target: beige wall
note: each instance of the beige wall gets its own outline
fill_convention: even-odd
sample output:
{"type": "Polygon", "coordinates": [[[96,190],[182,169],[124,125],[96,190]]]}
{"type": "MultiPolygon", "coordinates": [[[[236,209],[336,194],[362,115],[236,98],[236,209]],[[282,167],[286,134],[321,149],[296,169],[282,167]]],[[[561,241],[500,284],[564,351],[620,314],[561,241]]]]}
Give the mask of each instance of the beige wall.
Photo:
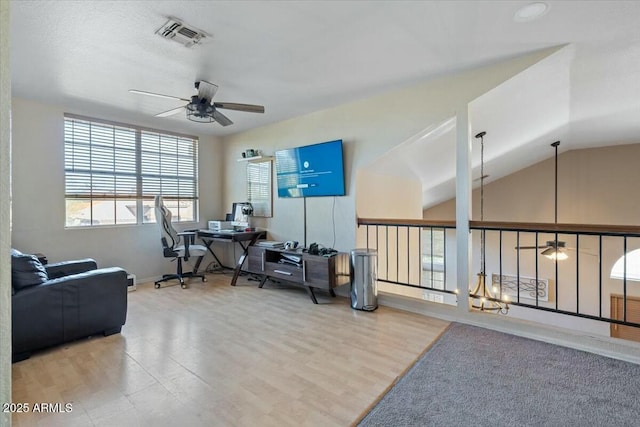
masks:
{"type": "MultiPolygon", "coordinates": [[[[419,180],[378,173],[375,168],[364,167],[357,172],[356,185],[358,191],[356,199],[358,218],[417,219],[421,218],[422,212],[422,203],[421,199],[422,185],[419,180]],[[375,195],[377,202],[372,202],[371,195],[375,195]]],[[[380,231],[376,234],[376,227],[357,227],[357,239],[362,247],[375,247],[378,243],[378,258],[383,261],[378,263],[378,272],[381,277],[387,277],[392,280],[419,284],[420,278],[418,274],[419,270],[415,265],[407,271],[406,264],[411,261],[407,258],[407,252],[405,248],[410,247],[408,253],[414,254],[419,251],[420,234],[418,229],[403,229],[399,231],[392,228],[389,235],[380,231]],[[367,230],[370,237],[367,241],[367,230]]],[[[400,288],[379,281],[379,290],[398,293],[408,296],[412,295],[408,288],[400,288]]],[[[412,261],[417,262],[415,256],[412,261]]]]}
{"type": "MultiPolygon", "coordinates": [[[[558,155],[558,222],[567,223],[634,225],[640,225],[640,198],[632,197],[636,183],[640,181],[640,169],[637,165],[640,154],[640,144],[635,144],[589,149],[573,150],[558,155]]],[[[554,222],[554,159],[551,158],[508,176],[485,185],[484,194],[484,219],[490,221],[545,222],[554,222]]],[[[424,211],[424,219],[455,219],[455,200],[453,199],[424,211]]],[[[473,219],[479,219],[479,188],[473,191],[473,219]]],[[[548,149],[553,155],[553,148],[544,146],[540,149],[548,149]]]]}
{"type": "Polygon", "coordinates": [[[357,208],[358,217],[364,218],[413,219],[418,219],[422,217],[422,203],[421,199],[422,185],[418,179],[411,179],[390,175],[380,174],[370,168],[365,167],[357,171],[356,182],[356,188],[358,189],[357,208]],[[371,195],[375,195],[378,202],[373,202],[371,195]]]}
{"type": "MultiPolygon", "coordinates": [[[[45,253],[51,262],[88,257],[96,258],[99,266],[120,266],[137,276],[138,280],[149,280],[175,269],[175,265],[162,257],[158,228],[155,224],[131,226],[108,226],[85,229],[65,229],[63,114],[67,112],[91,116],[91,112],[84,111],[80,112],[60,106],[47,105],[28,100],[13,98],[13,220],[12,245],[21,251],[45,253]]],[[[207,218],[219,215],[221,211],[221,152],[219,139],[211,137],[201,137],[199,146],[200,192],[200,223],[181,224],[181,228],[199,228],[207,218]]],[[[103,117],[98,118],[128,123],[125,117],[103,117]]]]}
{"type": "MultiPolygon", "coordinates": [[[[360,190],[356,177],[359,171],[392,148],[429,126],[455,116],[456,106],[463,105],[545,57],[550,51],[531,55],[496,65],[428,81],[411,87],[296,118],[224,138],[224,179],[225,189],[224,204],[230,207],[232,202],[245,199],[244,167],[236,161],[242,151],[249,148],[259,149],[269,156],[279,149],[343,138],[345,150],[346,182],[347,195],[335,199],[335,249],[346,251],[363,244],[356,236],[356,217],[375,210],[384,205],[393,210],[398,209],[385,201],[386,194],[360,190]]],[[[257,219],[256,225],[268,229],[271,240],[303,240],[303,201],[294,199],[280,199],[275,196],[274,201],[274,217],[269,219],[257,219]]],[[[331,214],[334,202],[332,198],[309,198],[307,208],[308,242],[315,241],[327,246],[332,244],[334,232],[331,214]]],[[[267,115],[271,106],[266,106],[267,115]]],[[[421,193],[416,198],[419,204],[421,193]]]]}
{"type": "MultiPolygon", "coordinates": [[[[640,225],[640,198],[634,196],[640,173],[637,162],[640,157],[640,144],[634,144],[570,151],[560,154],[558,160],[558,221],[562,223],[640,225]]],[[[545,222],[552,223],[554,219],[554,159],[552,158],[485,185],[484,219],[488,221],[545,222]]],[[[599,315],[599,274],[597,256],[599,243],[597,237],[581,236],[579,258],[580,270],[576,270],[576,251],[569,251],[569,259],[558,263],[558,294],[555,295],[555,264],[543,257],[537,256],[539,277],[551,279],[552,287],[551,303],[540,305],[555,306],[556,298],[560,309],[571,311],[576,310],[576,282],[579,281],[579,304],[581,313],[599,315]]],[[[623,253],[622,238],[606,237],[603,241],[602,272],[602,315],[609,316],[610,293],[622,293],[622,281],[609,278],[612,266],[623,253]]],[[[531,310],[513,308],[511,315],[523,318],[601,334],[608,335],[608,324],[566,317],[557,317],[531,310]]],[[[503,273],[513,275],[517,273],[516,233],[504,233],[503,238],[503,273]]],[[[499,235],[494,232],[487,232],[487,275],[499,273],[499,235]]],[[[424,211],[424,219],[455,219],[455,201],[451,200],[424,211]]],[[[524,251],[520,252],[520,275],[535,277],[536,250],[524,251]]],[[[474,235],[473,271],[479,271],[479,237],[477,231],[474,235]]],[[[473,192],[473,219],[479,219],[479,189],[473,192]]],[[[521,233],[520,245],[536,245],[535,236],[529,233],[521,233]]],[[[627,291],[629,295],[640,295],[640,286],[635,282],[628,282],[627,291]]],[[[559,240],[564,240],[569,247],[577,247],[576,236],[560,235],[559,240]]],[[[628,250],[640,247],[640,239],[628,239],[628,250]]],[[[538,245],[555,238],[553,234],[539,236],[538,245]]]]}

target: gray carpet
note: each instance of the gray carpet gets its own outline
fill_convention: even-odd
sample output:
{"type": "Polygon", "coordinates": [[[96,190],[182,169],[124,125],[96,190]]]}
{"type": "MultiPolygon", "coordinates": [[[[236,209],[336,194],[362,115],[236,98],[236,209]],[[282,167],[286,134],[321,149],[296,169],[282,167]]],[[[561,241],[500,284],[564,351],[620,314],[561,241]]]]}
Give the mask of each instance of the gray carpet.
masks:
{"type": "Polygon", "coordinates": [[[359,426],[613,426],[640,426],[640,365],[476,327],[453,323],[437,341],[362,420],[359,426]]]}

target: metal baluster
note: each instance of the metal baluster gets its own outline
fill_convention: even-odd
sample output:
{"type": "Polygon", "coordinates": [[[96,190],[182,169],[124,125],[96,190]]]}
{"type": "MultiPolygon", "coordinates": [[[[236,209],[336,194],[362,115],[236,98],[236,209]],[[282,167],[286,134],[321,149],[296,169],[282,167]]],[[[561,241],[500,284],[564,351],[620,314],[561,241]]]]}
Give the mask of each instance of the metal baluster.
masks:
{"type": "Polygon", "coordinates": [[[626,322],[627,320],[627,237],[625,234],[624,239],[624,245],[623,252],[624,256],[623,263],[623,316],[623,321],[626,322]]]}
{"type": "Polygon", "coordinates": [[[599,268],[599,317],[602,317],[602,235],[599,235],[599,250],[598,254],[599,268]]]}
{"type": "Polygon", "coordinates": [[[579,234],[577,234],[576,237],[576,313],[580,313],[579,306],[579,234]]]}
{"type": "Polygon", "coordinates": [[[443,289],[447,290],[446,289],[447,265],[446,262],[447,257],[446,254],[446,228],[443,228],[443,280],[443,289]]]}
{"type": "Polygon", "coordinates": [[[502,299],[503,279],[503,255],[502,257],[503,248],[502,250],[503,244],[503,231],[499,229],[499,278],[500,294],[502,299]]]}
{"type": "MultiPolygon", "coordinates": [[[[517,267],[516,286],[516,300],[519,304],[520,302],[520,250],[518,250],[517,253],[517,267]]],[[[517,231],[517,247],[520,247],[520,231],[517,231]]]]}
{"type": "MultiPolygon", "coordinates": [[[[539,284],[539,261],[537,253],[537,249],[536,248],[535,257],[535,294],[536,306],[539,306],[538,288],[539,284]]],[[[539,232],[535,232],[535,246],[538,247],[539,245],[539,232]]]]}

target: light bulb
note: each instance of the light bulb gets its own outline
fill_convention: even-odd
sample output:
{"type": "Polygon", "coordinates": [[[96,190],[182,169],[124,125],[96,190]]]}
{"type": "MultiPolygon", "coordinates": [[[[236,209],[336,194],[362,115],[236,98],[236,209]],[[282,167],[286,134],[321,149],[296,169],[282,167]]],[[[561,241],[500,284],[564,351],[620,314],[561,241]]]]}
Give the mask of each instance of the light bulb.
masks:
{"type": "Polygon", "coordinates": [[[550,247],[541,252],[542,255],[553,261],[558,261],[565,260],[569,257],[568,256],[564,251],[551,247],[550,247]]]}

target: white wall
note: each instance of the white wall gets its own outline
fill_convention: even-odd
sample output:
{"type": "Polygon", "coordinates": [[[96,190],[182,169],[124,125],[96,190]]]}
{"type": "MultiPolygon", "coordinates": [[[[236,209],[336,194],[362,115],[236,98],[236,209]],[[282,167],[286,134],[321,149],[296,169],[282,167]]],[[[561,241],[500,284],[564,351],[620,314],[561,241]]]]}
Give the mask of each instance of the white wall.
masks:
{"type": "MultiPolygon", "coordinates": [[[[0,8],[0,359],[0,402],[12,402],[11,395],[11,348],[12,342],[11,333],[11,293],[10,288],[11,274],[9,250],[10,246],[11,208],[11,117],[10,38],[10,2],[0,1],[0,8]]],[[[3,411],[0,414],[0,425],[8,427],[11,423],[11,414],[3,411]]]]}
{"type": "MultiPolygon", "coordinates": [[[[428,81],[418,85],[300,117],[224,138],[224,162],[225,204],[230,207],[232,202],[246,199],[244,166],[236,162],[242,151],[251,148],[262,150],[268,156],[280,149],[343,138],[345,150],[346,182],[347,196],[337,197],[335,203],[335,249],[347,251],[365,243],[356,239],[356,216],[363,216],[357,209],[368,204],[379,205],[386,203],[384,195],[372,191],[361,195],[356,184],[356,173],[389,150],[429,126],[455,116],[455,107],[470,101],[546,56],[548,52],[541,52],[496,65],[428,81]]],[[[303,201],[295,199],[280,199],[275,196],[274,201],[274,217],[269,219],[256,219],[256,226],[267,228],[271,239],[278,240],[303,240],[303,201]]],[[[307,202],[308,242],[316,241],[326,246],[333,244],[332,198],[309,198],[307,202]]],[[[271,107],[266,105],[266,115],[271,107]]]]}
{"type": "MultiPolygon", "coordinates": [[[[415,86],[224,138],[222,142],[210,137],[201,137],[200,166],[201,226],[207,220],[221,217],[230,209],[232,202],[246,200],[245,165],[235,161],[246,148],[260,149],[267,155],[278,149],[343,138],[347,196],[334,198],[311,198],[307,200],[308,243],[317,242],[346,252],[359,244],[356,239],[356,171],[427,126],[455,115],[455,107],[478,96],[546,56],[544,51],[503,63],[434,80],[415,86]]],[[[14,98],[13,121],[14,135],[13,152],[14,198],[12,244],[22,251],[45,253],[52,262],[87,256],[97,259],[101,266],[118,265],[137,275],[139,280],[150,279],[175,267],[161,257],[155,225],[105,227],[77,230],[64,227],[63,113],[67,112],[91,116],[93,112],[14,98]]],[[[267,219],[254,218],[254,225],[268,229],[271,239],[303,241],[303,201],[299,199],[279,199],[274,197],[274,217],[267,219]]],[[[383,203],[378,194],[366,194],[372,204],[383,203]]],[[[127,123],[127,117],[105,117],[100,114],[96,117],[127,123]]]]}
{"type": "MultiPolygon", "coordinates": [[[[99,266],[120,266],[137,276],[138,280],[150,280],[175,269],[175,264],[162,257],[158,227],[154,224],[130,226],[106,226],[87,229],[65,229],[63,113],[67,112],[91,116],[91,111],[77,111],[61,106],[47,105],[28,100],[13,98],[13,220],[12,245],[21,251],[44,253],[51,262],[88,257],[96,259],[99,266]]],[[[200,228],[208,218],[218,216],[223,210],[221,202],[222,195],[220,141],[212,137],[201,136],[199,148],[200,192],[200,223],[183,223],[180,228],[200,228]]],[[[96,116],[96,118],[128,123],[125,117],[106,117],[96,116]]],[[[209,262],[209,254],[202,264],[209,262]]]]}

